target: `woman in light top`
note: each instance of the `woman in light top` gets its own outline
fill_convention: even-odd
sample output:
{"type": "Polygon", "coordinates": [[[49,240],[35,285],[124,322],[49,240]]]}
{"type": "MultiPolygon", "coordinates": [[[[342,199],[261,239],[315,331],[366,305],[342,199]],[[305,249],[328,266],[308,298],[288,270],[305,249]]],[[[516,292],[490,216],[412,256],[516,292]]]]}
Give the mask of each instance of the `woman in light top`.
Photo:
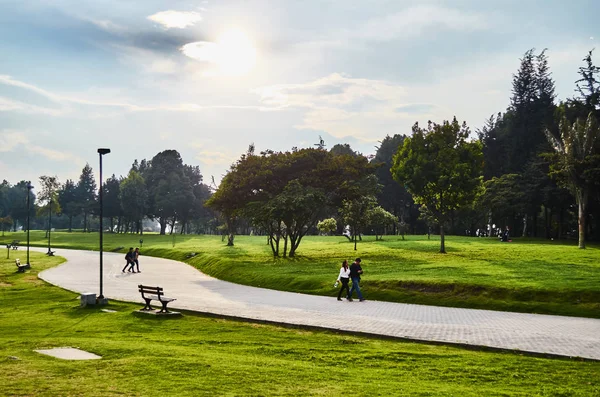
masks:
{"type": "Polygon", "coordinates": [[[349,282],[350,272],[347,260],[342,261],[342,265],[337,281],[342,283],[341,289],[340,289],[337,300],[340,301],[342,300],[341,295],[345,288],[346,291],[346,296],[348,300],[351,300],[349,296],[349,288],[348,286],[349,282]]]}

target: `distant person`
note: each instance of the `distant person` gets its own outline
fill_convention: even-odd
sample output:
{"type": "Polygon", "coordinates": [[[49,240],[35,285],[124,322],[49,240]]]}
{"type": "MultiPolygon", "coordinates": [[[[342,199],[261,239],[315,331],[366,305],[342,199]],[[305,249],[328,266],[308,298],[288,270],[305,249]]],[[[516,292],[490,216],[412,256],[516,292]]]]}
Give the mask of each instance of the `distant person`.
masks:
{"type": "Polygon", "coordinates": [[[133,247],[130,247],[128,252],[125,254],[126,264],[122,270],[123,274],[127,268],[127,272],[132,272],[135,263],[134,262],[134,254],[133,247]],[[127,267],[130,266],[128,270],[127,267]]]}
{"type": "MultiPolygon", "coordinates": [[[[140,255],[139,248],[136,247],[134,253],[134,255],[133,259],[137,268],[137,272],[139,273],[140,272],[139,267],[139,257],[140,255]]],[[[133,269],[133,266],[132,267],[133,269]]]]}
{"type": "Polygon", "coordinates": [[[506,242],[510,241],[509,240],[509,228],[507,225],[506,228],[503,234],[502,233],[502,237],[501,241],[506,242]]]}
{"type": "Polygon", "coordinates": [[[359,284],[360,282],[361,276],[363,272],[361,265],[361,259],[357,257],[355,261],[350,267],[350,277],[352,281],[352,286],[349,293],[348,300],[352,302],[352,293],[356,290],[358,298],[361,302],[365,300],[361,292],[359,284]]]}
{"type": "Polygon", "coordinates": [[[347,260],[342,261],[342,267],[341,267],[337,281],[337,282],[341,282],[342,285],[340,290],[338,294],[337,300],[340,301],[342,300],[341,296],[343,291],[346,290],[346,296],[350,301],[349,294],[349,285],[350,271],[347,260]]]}

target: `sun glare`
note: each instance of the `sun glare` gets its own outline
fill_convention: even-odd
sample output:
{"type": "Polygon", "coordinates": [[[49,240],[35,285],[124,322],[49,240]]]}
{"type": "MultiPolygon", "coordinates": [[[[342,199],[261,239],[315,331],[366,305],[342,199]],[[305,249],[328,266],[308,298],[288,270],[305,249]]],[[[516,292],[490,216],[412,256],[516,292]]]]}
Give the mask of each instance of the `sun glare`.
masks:
{"type": "Polygon", "coordinates": [[[238,76],[243,75],[252,70],[256,63],[256,59],[257,55],[255,46],[248,36],[241,30],[234,29],[227,31],[220,36],[216,43],[216,49],[217,53],[215,59],[220,74],[238,76]]]}

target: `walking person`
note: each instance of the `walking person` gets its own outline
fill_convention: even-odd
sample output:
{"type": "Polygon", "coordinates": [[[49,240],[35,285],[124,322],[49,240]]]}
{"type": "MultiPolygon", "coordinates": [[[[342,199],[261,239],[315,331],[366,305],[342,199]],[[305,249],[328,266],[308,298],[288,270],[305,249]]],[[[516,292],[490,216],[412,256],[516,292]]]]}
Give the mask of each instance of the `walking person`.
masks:
{"type": "Polygon", "coordinates": [[[340,290],[338,294],[337,300],[340,301],[342,300],[341,295],[342,297],[342,293],[345,289],[346,293],[346,297],[350,300],[349,295],[349,283],[350,271],[347,260],[342,261],[342,266],[338,277],[337,282],[341,282],[342,285],[340,290]]]}
{"type": "Polygon", "coordinates": [[[126,265],[122,270],[123,274],[127,268],[127,272],[131,272],[133,270],[134,262],[134,254],[133,247],[130,247],[129,250],[125,256],[126,261],[126,265]],[[130,267],[128,270],[127,267],[130,266],[130,267]]]}
{"type": "Polygon", "coordinates": [[[350,273],[350,277],[352,281],[352,286],[349,292],[348,300],[352,302],[352,293],[356,290],[359,301],[363,302],[365,300],[361,292],[359,283],[360,283],[361,276],[363,272],[361,265],[361,258],[356,258],[355,262],[349,267],[350,273]]]}
{"type": "MultiPolygon", "coordinates": [[[[139,252],[139,248],[136,247],[134,253],[133,257],[133,261],[134,261],[137,268],[137,272],[140,273],[139,266],[139,257],[140,253],[139,252]]],[[[133,269],[133,264],[132,267],[133,269]]]]}

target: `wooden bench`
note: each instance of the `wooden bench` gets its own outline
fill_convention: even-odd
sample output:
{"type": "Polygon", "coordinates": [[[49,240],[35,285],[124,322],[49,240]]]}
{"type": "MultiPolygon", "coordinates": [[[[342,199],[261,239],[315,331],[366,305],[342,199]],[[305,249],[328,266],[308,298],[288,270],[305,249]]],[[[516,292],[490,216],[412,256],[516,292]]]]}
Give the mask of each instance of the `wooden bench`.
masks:
{"type": "Polygon", "coordinates": [[[20,242],[21,241],[15,240],[11,242],[10,246],[11,246],[13,250],[17,250],[20,242]]]}
{"type": "Polygon", "coordinates": [[[177,299],[172,298],[168,298],[164,296],[163,287],[154,287],[150,286],[138,285],[139,292],[141,293],[142,297],[145,301],[145,307],[141,310],[154,310],[150,305],[151,300],[155,300],[161,302],[162,306],[160,313],[170,313],[167,308],[167,304],[177,299]]]}
{"type": "Polygon", "coordinates": [[[30,264],[22,264],[20,263],[20,259],[17,258],[15,261],[15,263],[18,269],[18,272],[25,272],[26,269],[31,269],[30,264]]]}

